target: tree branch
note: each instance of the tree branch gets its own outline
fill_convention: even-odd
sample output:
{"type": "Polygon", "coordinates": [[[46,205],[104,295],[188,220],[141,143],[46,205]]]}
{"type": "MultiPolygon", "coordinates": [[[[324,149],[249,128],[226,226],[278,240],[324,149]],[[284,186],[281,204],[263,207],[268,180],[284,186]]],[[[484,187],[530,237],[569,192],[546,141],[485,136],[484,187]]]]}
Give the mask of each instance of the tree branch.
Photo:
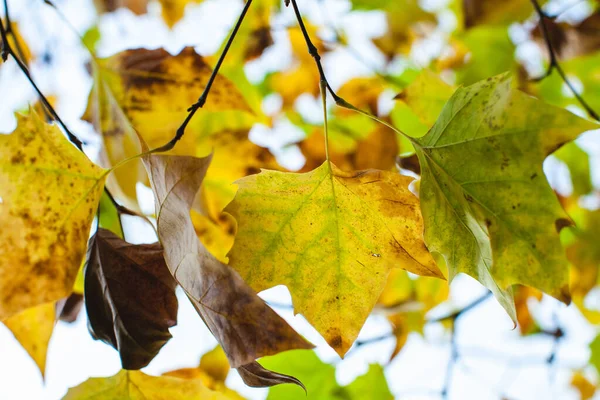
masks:
{"type": "Polygon", "coordinates": [[[542,9],[537,0],[531,0],[533,6],[539,18],[539,26],[549,54],[550,63],[545,74],[541,77],[537,79],[539,81],[549,76],[555,70],[557,71],[563,81],[568,87],[582,107],[584,108],[590,117],[600,122],[600,117],[583,98],[567,77],[558,60],[546,22],[546,19],[550,18],[542,9]]]}
{"type": "Polygon", "coordinates": [[[315,61],[320,77],[321,82],[324,84],[338,105],[347,104],[347,102],[337,95],[328,82],[322,65],[321,58],[317,48],[312,42],[309,35],[300,12],[296,0],[291,0],[292,6],[306,43],[308,48],[308,51],[315,61]]]}

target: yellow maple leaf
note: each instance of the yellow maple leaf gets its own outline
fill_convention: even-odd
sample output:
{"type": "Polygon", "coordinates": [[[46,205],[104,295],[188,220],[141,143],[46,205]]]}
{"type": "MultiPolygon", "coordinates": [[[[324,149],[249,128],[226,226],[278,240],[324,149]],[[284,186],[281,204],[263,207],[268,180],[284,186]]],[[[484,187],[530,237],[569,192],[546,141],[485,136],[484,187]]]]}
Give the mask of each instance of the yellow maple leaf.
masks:
{"type": "Polygon", "coordinates": [[[407,188],[412,179],[395,173],[374,170],[346,173],[327,162],[312,172],[301,174],[267,171],[236,181],[240,188],[233,202],[225,209],[238,220],[238,233],[232,250],[229,254],[230,263],[255,290],[259,291],[284,283],[290,290],[296,311],[304,315],[340,355],[344,355],[353,343],[382,290],[391,268],[399,267],[421,275],[443,277],[423,242],[423,222],[420,214],[418,200],[407,188]]]}
{"type": "Polygon", "coordinates": [[[5,318],[27,308],[63,298],[70,293],[84,255],[91,225],[103,188],[106,171],[98,167],[70,143],[57,127],[46,124],[32,110],[27,116],[17,115],[17,128],[11,135],[0,135],[0,219],[6,228],[0,229],[0,318],[5,318]]]}

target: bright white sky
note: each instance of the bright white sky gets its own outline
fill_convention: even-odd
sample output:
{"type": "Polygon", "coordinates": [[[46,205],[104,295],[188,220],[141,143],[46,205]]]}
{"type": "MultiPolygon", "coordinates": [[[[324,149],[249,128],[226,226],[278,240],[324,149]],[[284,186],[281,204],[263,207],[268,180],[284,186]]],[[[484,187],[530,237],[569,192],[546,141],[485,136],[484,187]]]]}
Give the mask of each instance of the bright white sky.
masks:
{"type": "MultiPolygon", "coordinates": [[[[459,348],[464,355],[456,365],[450,399],[499,399],[502,394],[511,399],[578,399],[578,393],[569,387],[570,374],[566,368],[584,366],[588,359],[587,344],[596,334],[573,307],[568,308],[547,297],[532,308],[545,328],[554,330],[553,313],[566,329],[567,336],[560,346],[554,367],[549,370],[543,362],[551,351],[552,341],[548,338],[520,338],[506,314],[494,300],[490,300],[464,317],[457,326],[459,348]]],[[[0,400],[59,399],[69,387],[77,385],[91,376],[111,376],[120,369],[117,353],[107,345],[93,340],[87,331],[86,316],[83,311],[75,324],[58,323],[49,349],[46,380],[44,384],[35,365],[5,327],[0,325],[0,400]]],[[[18,21],[33,51],[40,55],[49,45],[54,63],[50,69],[38,61],[31,67],[36,80],[46,94],[59,94],[58,112],[75,133],[90,143],[89,152],[93,155],[97,141],[90,126],[79,119],[85,107],[91,82],[83,66],[86,56],[74,35],[41,0],[10,1],[14,21],[18,21]]],[[[185,19],[170,32],[161,21],[158,8],[153,8],[148,16],[136,17],[124,10],[103,19],[100,25],[103,39],[99,47],[100,56],[107,56],[128,48],[139,47],[162,47],[177,53],[183,46],[193,45],[200,54],[211,54],[216,51],[242,8],[239,0],[206,0],[202,5],[190,7],[185,19]]],[[[440,326],[429,325],[423,337],[412,334],[403,352],[385,369],[389,384],[396,397],[408,400],[439,399],[449,356],[449,338],[440,326]]],[[[196,366],[202,354],[213,348],[216,343],[186,299],[180,295],[179,323],[172,331],[174,337],[144,371],[155,375],[176,368],[196,366]]],[[[302,334],[318,346],[317,351],[322,360],[336,364],[338,381],[345,385],[367,370],[369,363],[386,363],[394,346],[393,339],[356,349],[341,361],[301,316],[293,317],[290,311],[276,309],[302,334]]],[[[352,47],[373,65],[381,67],[384,61],[369,43],[369,38],[384,32],[384,18],[377,14],[345,15],[349,7],[346,0],[325,0],[324,4],[329,18],[348,32],[352,47]]],[[[12,112],[36,100],[33,92],[12,62],[0,68],[0,132],[11,132],[16,125],[12,112]]],[[[284,151],[280,147],[298,134],[289,125],[282,122],[273,131],[259,126],[250,134],[253,140],[272,148],[285,166],[299,168],[302,164],[301,156],[294,149],[284,151]]],[[[336,51],[325,57],[326,72],[335,88],[351,77],[368,74],[370,70],[345,51],[336,51]]],[[[276,43],[261,60],[248,66],[247,72],[251,80],[259,80],[265,72],[288,64],[290,51],[283,28],[275,31],[276,43]]],[[[55,1],[79,32],[84,32],[93,22],[95,15],[90,1],[55,1]]],[[[479,284],[467,277],[459,276],[452,285],[452,301],[458,308],[484,293],[479,284]]],[[[383,316],[373,316],[367,322],[359,339],[377,337],[390,329],[383,316]]],[[[249,398],[264,399],[267,390],[246,388],[233,371],[228,383],[249,398]]],[[[305,97],[298,102],[299,109],[309,117],[320,119],[320,101],[305,97]]],[[[316,0],[300,0],[301,9],[316,22],[322,21],[323,13],[316,0]]],[[[563,168],[554,162],[547,170],[552,181],[569,191],[563,168]]],[[[291,303],[286,288],[279,287],[266,292],[263,296],[278,303],[291,303]]],[[[146,242],[156,239],[136,225],[127,237],[146,242]]],[[[282,28],[295,22],[291,9],[273,23],[282,28]]],[[[425,59],[432,43],[413,55],[415,60],[425,59]]],[[[595,155],[600,154],[600,147],[594,139],[585,138],[595,155]]],[[[278,99],[272,98],[264,104],[267,109],[278,108],[278,99]]],[[[600,293],[594,302],[600,306],[600,293]]],[[[442,315],[449,306],[439,311],[442,315]]]]}

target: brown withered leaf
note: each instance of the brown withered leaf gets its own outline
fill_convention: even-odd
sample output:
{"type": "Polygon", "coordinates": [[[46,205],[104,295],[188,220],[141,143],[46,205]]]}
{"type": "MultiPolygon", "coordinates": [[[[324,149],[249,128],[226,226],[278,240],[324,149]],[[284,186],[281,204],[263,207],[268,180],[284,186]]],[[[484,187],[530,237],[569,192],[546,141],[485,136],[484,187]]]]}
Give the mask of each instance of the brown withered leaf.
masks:
{"type": "MultiPolygon", "coordinates": [[[[104,145],[101,157],[104,165],[110,166],[141,153],[137,135],[141,135],[152,149],[168,142],[187,115],[187,108],[196,101],[210,78],[212,70],[206,59],[196,53],[192,47],[187,47],[174,56],[163,49],[129,49],[107,58],[95,60],[93,72],[94,82],[83,119],[92,123],[97,131],[101,133],[104,145]]],[[[253,113],[243,95],[232,81],[219,74],[215,79],[206,103],[190,122],[184,136],[171,153],[185,155],[196,155],[197,145],[213,129],[219,131],[226,127],[229,121],[253,119],[253,113]],[[210,128],[208,120],[210,115],[210,128]]],[[[139,160],[135,160],[114,171],[108,179],[108,186],[112,193],[120,198],[130,208],[137,209],[135,183],[146,180],[146,174],[139,160]]]]}
{"type": "MultiPolygon", "coordinates": [[[[465,28],[470,28],[479,25],[509,25],[510,23],[522,21],[534,13],[534,10],[530,0],[505,0],[501,1],[491,0],[462,0],[465,28]]],[[[539,1],[544,4],[545,0],[539,1]]]]}
{"type": "MultiPolygon", "coordinates": [[[[261,385],[271,385],[288,382],[287,378],[275,377],[271,379],[270,372],[258,370],[250,366],[257,358],[287,350],[312,348],[311,344],[306,341],[260,299],[246,284],[235,271],[212,256],[198,239],[189,214],[195,196],[210,164],[211,157],[200,158],[184,156],[149,155],[143,158],[154,192],[159,239],[164,247],[166,262],[172,274],[184,290],[199,314],[225,351],[231,366],[235,368],[246,367],[262,378],[261,385]]],[[[246,375],[246,381],[249,385],[257,381],[246,375]]]]}
{"type": "MultiPolygon", "coordinates": [[[[600,49],[600,10],[593,14],[576,25],[572,25],[565,23],[560,23],[551,18],[544,18],[544,23],[549,34],[550,41],[559,58],[563,60],[567,60],[579,56],[590,54],[600,49]]],[[[548,57],[548,48],[539,24],[533,30],[532,35],[537,44],[548,57]]]]}
{"type": "Polygon", "coordinates": [[[255,362],[245,365],[237,369],[239,374],[247,385],[253,387],[269,387],[284,383],[295,384],[301,387],[306,391],[305,387],[301,381],[292,376],[279,373],[266,369],[257,362],[255,362]]]}
{"type": "Polygon", "coordinates": [[[171,337],[168,329],[176,324],[178,303],[175,293],[176,283],[173,279],[165,263],[162,248],[159,243],[135,245],[126,242],[108,230],[100,228],[90,240],[85,271],[85,302],[89,320],[89,329],[94,338],[101,340],[118,350],[124,369],[139,369],[145,367],[156,355],[162,347],[171,337]]]}
{"type": "Polygon", "coordinates": [[[56,304],[56,312],[58,316],[58,320],[69,323],[75,322],[82,308],[84,301],[83,295],[78,293],[71,293],[71,295],[63,299],[59,300],[56,304]]]}

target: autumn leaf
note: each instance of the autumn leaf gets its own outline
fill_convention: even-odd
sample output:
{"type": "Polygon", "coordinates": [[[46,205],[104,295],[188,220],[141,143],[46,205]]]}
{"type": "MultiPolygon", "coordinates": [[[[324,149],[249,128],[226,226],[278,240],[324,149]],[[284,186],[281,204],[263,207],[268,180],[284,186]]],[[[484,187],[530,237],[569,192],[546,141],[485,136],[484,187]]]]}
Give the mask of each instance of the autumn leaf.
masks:
{"type": "Polygon", "coordinates": [[[165,263],[162,247],[157,243],[153,244],[133,245],[126,242],[108,230],[100,228],[90,241],[85,271],[85,302],[92,336],[109,344],[119,352],[123,368],[128,370],[144,368],[151,361],[171,337],[168,329],[176,325],[178,304],[175,292],[176,285],[165,263]]]}
{"type": "Polygon", "coordinates": [[[61,299],[71,293],[76,276],[84,256],[90,228],[103,188],[106,172],[89,161],[86,156],[72,145],[56,126],[45,124],[33,110],[27,116],[17,115],[17,127],[11,135],[0,135],[0,218],[4,227],[0,232],[0,320],[30,307],[61,299]]]}
{"type": "MultiPolygon", "coordinates": [[[[104,145],[104,162],[108,167],[141,153],[137,135],[141,135],[151,148],[162,146],[170,140],[187,115],[187,108],[196,101],[209,79],[213,69],[190,47],[186,47],[177,55],[172,55],[162,49],[151,50],[141,49],[128,50],[105,59],[98,60],[93,64],[94,82],[83,119],[93,123],[97,131],[102,134],[104,145]]],[[[196,155],[196,143],[200,137],[210,133],[209,128],[217,132],[227,128],[237,118],[254,118],[247,102],[231,81],[218,74],[212,86],[210,95],[202,111],[190,122],[186,134],[172,152],[177,154],[196,155]],[[213,128],[208,127],[209,121],[213,128]]],[[[136,160],[117,169],[109,181],[109,188],[127,201],[126,205],[135,208],[136,191],[135,184],[147,178],[140,162],[136,160]]]]}
{"type": "Polygon", "coordinates": [[[540,301],[542,298],[542,294],[540,291],[524,286],[518,286],[515,291],[515,298],[514,298],[519,331],[523,335],[527,335],[539,332],[539,328],[533,316],[529,307],[529,303],[530,299],[540,301]]]}
{"type": "Polygon", "coordinates": [[[392,326],[392,332],[396,341],[395,347],[391,355],[390,360],[394,359],[404,347],[410,333],[414,332],[422,334],[426,320],[426,314],[432,309],[448,299],[449,289],[447,282],[437,279],[426,277],[411,277],[409,273],[403,270],[396,269],[391,271],[385,287],[378,300],[377,310],[385,315],[392,326]]]}
{"type": "Polygon", "coordinates": [[[422,237],[422,222],[418,207],[418,200],[407,188],[412,179],[395,173],[374,170],[346,173],[327,162],[312,172],[301,174],[266,171],[237,181],[239,188],[235,200],[225,209],[238,220],[238,233],[232,250],[229,255],[230,263],[255,290],[259,291],[284,283],[291,292],[295,310],[305,316],[342,357],[353,343],[383,288],[390,270],[399,267],[421,275],[443,277],[424,244],[422,237]]]}
{"type": "Polygon", "coordinates": [[[76,387],[69,389],[63,400],[89,400],[93,399],[114,400],[187,400],[191,399],[214,400],[227,400],[232,398],[224,394],[213,391],[203,386],[200,380],[189,380],[163,376],[159,377],[147,375],[139,371],[129,371],[123,370],[113,376],[106,378],[91,378],[76,387]]]}
{"type": "Polygon", "coordinates": [[[203,183],[199,209],[206,215],[214,219],[218,218],[222,211],[233,199],[238,187],[233,183],[240,178],[260,172],[260,168],[281,169],[274,156],[267,148],[259,146],[249,140],[249,131],[224,131],[208,137],[197,145],[198,156],[206,156],[212,153],[212,160],[203,183]]]}
{"type": "MultiPolygon", "coordinates": [[[[172,275],[184,290],[199,314],[222,346],[232,367],[238,368],[243,377],[244,369],[249,368],[254,372],[253,363],[257,358],[290,349],[313,347],[294,331],[249,288],[235,271],[212,256],[198,239],[189,215],[191,205],[209,166],[211,157],[201,158],[178,156],[164,156],[150,155],[143,158],[152,186],[155,198],[157,225],[159,239],[165,250],[165,259],[172,275]]],[[[269,383],[274,384],[280,383],[275,376],[269,383]]],[[[279,376],[285,382],[289,377],[279,376]]]]}
{"type": "MultiPolygon", "coordinates": [[[[550,40],[557,55],[562,60],[566,60],[585,55],[591,54],[600,49],[600,37],[598,33],[600,29],[600,11],[597,11],[577,24],[571,25],[564,23],[560,23],[551,18],[544,18],[543,21],[546,27],[550,40]]],[[[532,33],[534,39],[542,50],[548,57],[548,46],[539,23],[532,33]]]]}
{"type": "Polygon", "coordinates": [[[571,385],[576,388],[580,395],[580,400],[588,400],[593,398],[598,388],[593,384],[580,372],[576,372],[571,379],[571,385]]]}
{"type": "Polygon", "coordinates": [[[185,7],[189,4],[198,3],[202,3],[203,0],[158,0],[162,8],[162,16],[166,24],[171,28],[184,16],[185,11],[185,7]]]}
{"type": "Polygon", "coordinates": [[[514,305],[510,289],[513,284],[521,284],[537,288],[567,303],[570,299],[568,284],[568,266],[557,232],[571,223],[544,177],[542,162],[546,156],[584,131],[596,128],[595,124],[579,118],[565,110],[554,108],[511,88],[511,79],[504,74],[456,91],[427,135],[414,141],[422,170],[422,180],[420,188],[421,207],[425,221],[425,238],[430,249],[443,255],[448,265],[451,280],[460,271],[474,277],[491,290],[512,318],[516,320],[514,305]]]}
{"type": "Polygon", "coordinates": [[[130,10],[135,14],[139,15],[147,13],[148,0],[94,0],[94,4],[98,13],[100,14],[108,12],[113,12],[120,8],[126,8],[130,10]]]}
{"type": "MultiPolygon", "coordinates": [[[[18,22],[11,21],[11,26],[12,32],[8,39],[8,43],[17,51],[19,56],[23,62],[27,65],[34,60],[34,56],[31,51],[27,43],[23,37],[20,30],[18,22]]],[[[0,37],[0,47],[4,46],[3,45],[2,39],[0,37]]],[[[0,57],[0,68],[4,63],[0,57]]]]}
{"type": "MultiPolygon", "coordinates": [[[[470,28],[479,25],[508,25],[511,23],[521,21],[532,15],[534,10],[530,0],[506,0],[501,2],[497,2],[493,0],[462,0],[464,16],[465,27],[470,28]]],[[[539,1],[540,5],[546,1],[539,1]]]]}
{"type": "Polygon", "coordinates": [[[84,300],[83,295],[78,293],[73,292],[67,297],[63,299],[56,303],[56,311],[58,315],[58,320],[63,322],[72,323],[76,321],[83,306],[84,300]]]}
{"type": "Polygon", "coordinates": [[[226,394],[228,398],[239,400],[243,400],[243,397],[225,385],[225,381],[230,371],[230,367],[226,355],[222,349],[218,344],[214,349],[208,352],[201,357],[200,364],[194,368],[184,368],[168,372],[162,375],[185,379],[199,379],[204,386],[212,390],[226,394]]]}
{"type": "MultiPolygon", "coordinates": [[[[291,28],[287,30],[289,37],[292,50],[296,63],[294,68],[274,74],[271,78],[271,83],[273,90],[279,94],[283,101],[283,107],[287,108],[291,108],[298,97],[304,93],[306,93],[316,96],[319,94],[319,84],[320,78],[318,70],[314,67],[314,61],[308,52],[306,48],[305,40],[300,29],[296,28],[291,28]]],[[[320,54],[324,54],[326,50],[324,43],[320,39],[314,43],[320,54]]],[[[317,38],[315,26],[307,25],[307,29],[312,38],[317,38]]]]}
{"type": "Polygon", "coordinates": [[[47,303],[29,308],[4,320],[3,322],[7,328],[11,331],[15,338],[27,352],[35,362],[43,377],[45,375],[46,361],[49,342],[53,332],[56,321],[55,303],[47,303]]]}

